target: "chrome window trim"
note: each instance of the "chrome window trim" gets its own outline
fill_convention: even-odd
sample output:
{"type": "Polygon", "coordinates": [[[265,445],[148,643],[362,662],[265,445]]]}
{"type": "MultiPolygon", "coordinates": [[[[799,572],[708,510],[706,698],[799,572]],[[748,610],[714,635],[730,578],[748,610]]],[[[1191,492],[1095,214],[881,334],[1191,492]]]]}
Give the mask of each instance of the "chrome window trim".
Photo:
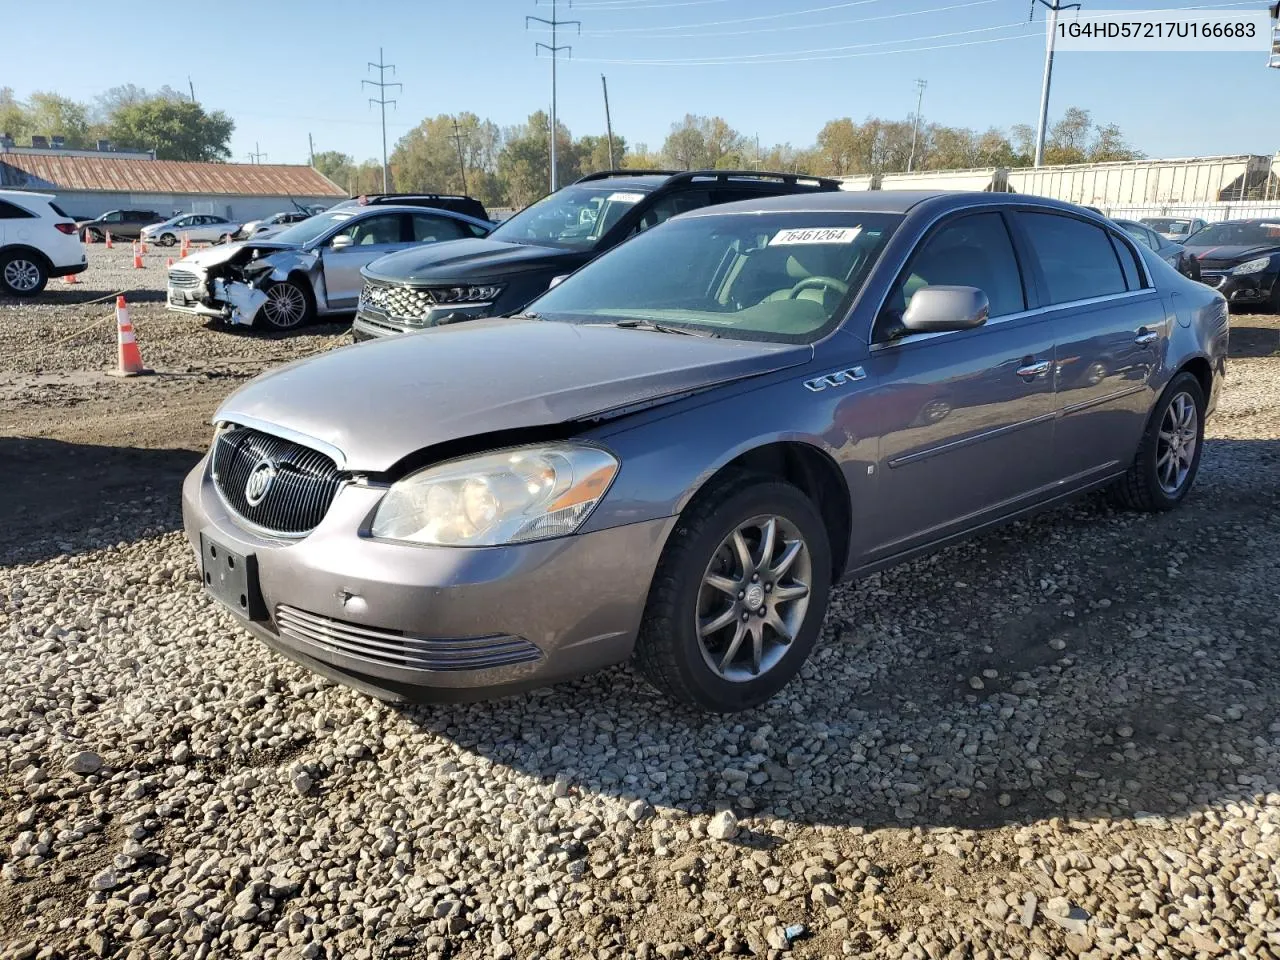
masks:
{"type": "Polygon", "coordinates": [[[342,471],[346,469],[345,455],[338,447],[298,431],[271,422],[240,414],[231,414],[214,421],[215,428],[221,430],[223,424],[231,423],[281,438],[312,449],[327,456],[333,460],[337,470],[342,471]]]}

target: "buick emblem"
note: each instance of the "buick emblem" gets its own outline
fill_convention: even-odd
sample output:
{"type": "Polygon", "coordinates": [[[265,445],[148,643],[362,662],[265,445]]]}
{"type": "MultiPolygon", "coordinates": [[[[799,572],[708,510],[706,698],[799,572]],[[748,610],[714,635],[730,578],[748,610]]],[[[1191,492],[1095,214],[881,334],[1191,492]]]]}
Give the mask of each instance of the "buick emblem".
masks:
{"type": "Polygon", "coordinates": [[[252,470],[246,483],[245,490],[246,501],[251,506],[258,506],[267,495],[278,472],[276,464],[269,460],[261,460],[252,470]]]}

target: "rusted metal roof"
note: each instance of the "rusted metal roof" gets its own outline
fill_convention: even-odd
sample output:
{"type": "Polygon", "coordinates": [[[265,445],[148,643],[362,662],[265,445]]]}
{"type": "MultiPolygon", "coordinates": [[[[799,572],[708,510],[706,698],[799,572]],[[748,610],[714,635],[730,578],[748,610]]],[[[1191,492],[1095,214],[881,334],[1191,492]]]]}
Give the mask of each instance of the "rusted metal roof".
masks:
{"type": "Polygon", "coordinates": [[[52,191],[89,191],[93,192],[302,197],[345,197],[347,193],[309,166],[276,164],[233,164],[154,160],[136,160],[111,157],[61,156],[51,151],[47,154],[23,154],[0,152],[0,187],[52,191]]]}

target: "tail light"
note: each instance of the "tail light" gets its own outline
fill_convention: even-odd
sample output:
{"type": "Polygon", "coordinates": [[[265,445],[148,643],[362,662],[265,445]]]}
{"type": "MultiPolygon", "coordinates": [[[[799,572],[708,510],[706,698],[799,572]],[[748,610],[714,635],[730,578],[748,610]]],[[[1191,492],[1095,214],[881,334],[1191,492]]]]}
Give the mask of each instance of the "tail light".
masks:
{"type": "Polygon", "coordinates": [[[77,233],[77,228],[75,223],[68,223],[60,222],[54,224],[55,228],[62,233],[68,235],[73,235],[77,233]]]}

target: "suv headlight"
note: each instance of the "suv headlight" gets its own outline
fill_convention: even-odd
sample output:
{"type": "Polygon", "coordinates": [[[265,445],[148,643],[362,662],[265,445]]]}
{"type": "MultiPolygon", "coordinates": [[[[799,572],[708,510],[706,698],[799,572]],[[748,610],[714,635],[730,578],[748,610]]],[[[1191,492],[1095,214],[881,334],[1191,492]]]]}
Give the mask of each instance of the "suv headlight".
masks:
{"type": "Polygon", "coordinates": [[[601,448],[571,442],[516,448],[450,462],[423,469],[393,484],[375,512],[371,528],[373,537],[438,546],[494,546],[566,536],[576,532],[608,489],[620,465],[616,457],[601,448]]]}
{"type": "Polygon", "coordinates": [[[447,304],[478,303],[491,301],[497,298],[502,289],[502,285],[477,285],[473,286],[460,286],[437,288],[429,288],[429,293],[435,304],[447,304]]]}
{"type": "Polygon", "coordinates": [[[1231,270],[1231,274],[1235,276],[1253,274],[1262,272],[1270,267],[1271,259],[1269,255],[1248,261],[1235,267],[1231,270]]]}

